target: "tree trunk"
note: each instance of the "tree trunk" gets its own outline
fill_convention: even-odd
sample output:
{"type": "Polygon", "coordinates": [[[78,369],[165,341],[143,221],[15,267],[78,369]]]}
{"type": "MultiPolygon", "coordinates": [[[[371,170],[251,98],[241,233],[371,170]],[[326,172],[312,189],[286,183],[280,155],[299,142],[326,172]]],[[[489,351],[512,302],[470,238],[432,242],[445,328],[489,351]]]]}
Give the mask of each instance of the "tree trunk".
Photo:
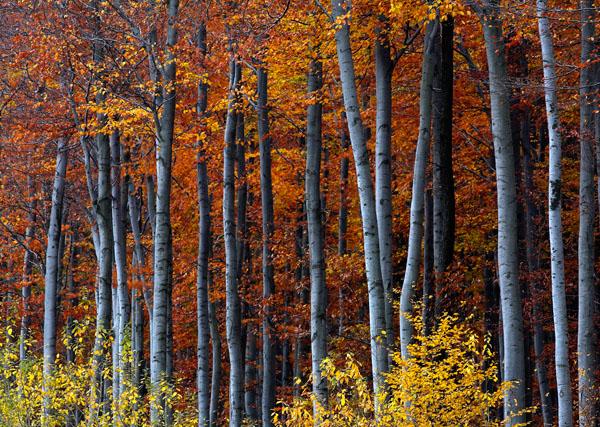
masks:
{"type": "MultiPolygon", "coordinates": [[[[327,293],[325,273],[324,248],[320,191],[320,174],[322,143],[321,129],[322,115],[322,106],[318,98],[312,98],[307,110],[306,135],[306,157],[305,190],[310,261],[311,303],[310,329],[311,333],[312,387],[315,399],[314,404],[314,419],[318,422],[320,409],[327,406],[327,384],[322,372],[321,364],[327,356],[327,324],[326,319],[327,293]]],[[[308,97],[318,97],[322,86],[322,63],[317,60],[312,60],[309,66],[308,83],[308,97]]]]}
{"type": "Polygon", "coordinates": [[[443,289],[445,284],[444,273],[453,260],[455,233],[455,197],[452,156],[453,84],[453,49],[454,21],[450,15],[441,24],[441,34],[435,38],[438,48],[434,73],[432,102],[433,186],[433,256],[435,288],[435,313],[434,318],[439,319],[444,306],[444,300],[443,289]]]}
{"type": "Polygon", "coordinates": [[[177,34],[175,25],[178,9],[178,0],[169,0],[167,3],[168,21],[165,52],[166,56],[162,74],[163,78],[162,113],[157,124],[156,167],[157,181],[154,244],[153,316],[150,365],[152,390],[156,397],[151,403],[151,422],[153,426],[168,423],[168,418],[163,420],[159,419],[160,408],[164,405],[164,394],[161,389],[161,383],[168,380],[167,365],[170,294],[172,265],[170,205],[171,193],[171,178],[172,150],[176,101],[176,66],[175,55],[173,50],[177,40],[177,34]]]}
{"type": "MultiPolygon", "coordinates": [[[[207,427],[210,421],[210,382],[209,378],[210,360],[209,350],[210,346],[210,322],[208,314],[209,297],[208,292],[208,276],[210,245],[210,227],[211,223],[208,178],[206,155],[204,149],[205,141],[198,141],[197,181],[199,221],[197,281],[197,316],[198,328],[197,335],[197,358],[198,362],[197,373],[198,401],[198,427],[207,427]]],[[[205,125],[208,90],[208,84],[202,79],[198,86],[197,113],[202,125],[205,125]]],[[[207,50],[206,37],[206,25],[202,21],[198,33],[198,46],[202,55],[201,62],[203,66],[207,50]]]]}
{"type": "Polygon", "coordinates": [[[509,418],[508,425],[512,426],[525,422],[525,414],[521,413],[525,406],[525,364],[521,291],[519,280],[517,221],[517,205],[513,146],[511,133],[509,96],[504,43],[500,8],[496,0],[486,0],[484,8],[479,11],[485,40],[489,77],[492,124],[495,156],[498,212],[498,260],[503,336],[504,362],[504,381],[515,382],[515,386],[505,391],[504,402],[505,418],[509,418]]]}
{"type": "MultiPolygon", "coordinates": [[[[221,357],[222,359],[221,339],[219,331],[217,315],[216,312],[217,306],[215,302],[209,302],[208,313],[209,311],[210,327],[210,334],[212,346],[212,358],[211,381],[210,414],[210,427],[216,427],[220,409],[220,390],[222,374],[221,357]]],[[[211,280],[209,272],[209,285],[211,280]]]]}
{"type": "Polygon", "coordinates": [[[127,279],[127,274],[126,219],[126,205],[126,200],[123,196],[123,188],[121,184],[121,147],[118,131],[113,131],[110,140],[111,159],[112,203],[112,222],[115,262],[117,274],[117,286],[118,304],[114,322],[117,326],[117,334],[115,338],[115,345],[117,349],[118,361],[118,374],[113,380],[114,394],[117,401],[124,390],[120,376],[125,375],[129,372],[129,367],[126,359],[122,352],[130,322],[131,309],[127,279]]]}
{"type": "Polygon", "coordinates": [[[439,21],[431,21],[427,26],[425,37],[425,48],[423,56],[419,106],[420,110],[419,125],[419,133],[416,150],[413,176],[408,251],[406,267],[401,296],[400,307],[400,327],[401,351],[403,359],[409,357],[408,346],[412,340],[413,330],[412,325],[408,317],[412,312],[412,302],[415,286],[418,280],[421,261],[421,250],[423,235],[424,207],[424,198],[426,179],[426,172],[429,153],[432,91],[434,58],[434,51],[433,40],[439,28],[439,21]]]}
{"type": "Polygon", "coordinates": [[[241,310],[236,268],[237,264],[236,257],[237,253],[235,215],[235,175],[234,171],[236,150],[236,114],[235,109],[238,74],[237,70],[239,66],[232,56],[230,62],[230,77],[229,100],[226,119],[223,176],[223,222],[226,262],[226,325],[230,364],[229,393],[230,414],[229,425],[233,427],[240,427],[242,422],[243,403],[243,368],[241,330],[241,310]]]}
{"type": "Polygon", "coordinates": [[[581,60],[582,68],[580,73],[580,172],[579,206],[580,212],[578,254],[579,258],[578,321],[578,338],[577,342],[579,398],[579,426],[593,426],[595,417],[595,346],[594,320],[596,292],[594,286],[594,220],[595,216],[593,147],[592,102],[593,91],[591,86],[593,82],[591,59],[594,46],[594,5],[592,0],[581,0],[581,60]]]}
{"type": "MultiPolygon", "coordinates": [[[[375,204],[375,198],[371,176],[369,157],[358,100],[355,79],[355,73],[350,42],[350,32],[348,22],[343,22],[337,29],[335,34],[336,46],[341,82],[348,127],[354,158],[358,184],[363,234],[364,252],[369,300],[369,318],[371,357],[373,376],[373,385],[375,394],[379,393],[384,386],[382,374],[388,370],[388,357],[383,335],[385,330],[385,301],[381,270],[377,220],[375,204]]],[[[345,5],[339,0],[332,0],[333,20],[346,15],[345,5]]]]}
{"type": "MultiPolygon", "coordinates": [[[[543,65],[546,112],[549,141],[549,173],[548,202],[549,210],[548,214],[551,263],[551,277],[554,329],[555,339],[555,361],[558,397],[558,425],[562,427],[568,427],[573,425],[572,399],[569,358],[568,320],[565,287],[564,256],[561,213],[561,185],[562,181],[561,172],[561,153],[562,145],[556,85],[555,59],[550,25],[547,15],[547,0],[537,0],[537,13],[543,65]]],[[[551,425],[552,420],[547,421],[544,416],[545,424],[551,425]]]]}
{"type": "MultiPolygon", "coordinates": [[[[386,341],[389,349],[394,345],[393,306],[392,241],[392,203],[391,140],[392,126],[391,122],[392,104],[392,88],[391,90],[393,65],[390,52],[390,43],[387,36],[387,28],[378,31],[375,47],[376,102],[376,156],[375,179],[376,183],[375,196],[380,255],[381,275],[383,280],[386,333],[386,341]]],[[[386,22],[382,17],[380,25],[385,26],[386,22]]]]}
{"type": "MultiPolygon", "coordinates": [[[[347,125],[345,117],[345,113],[342,113],[342,122],[340,128],[341,155],[340,166],[340,197],[338,217],[338,255],[342,256],[346,254],[347,246],[348,208],[348,184],[349,160],[346,154],[349,144],[347,130],[347,125]]],[[[340,283],[338,294],[338,307],[339,311],[338,318],[338,335],[342,336],[344,327],[344,300],[343,283],[340,283]]]]}
{"type": "Polygon", "coordinates": [[[271,170],[271,138],[269,132],[268,103],[268,82],[267,71],[263,68],[259,68],[257,72],[258,98],[257,102],[258,118],[258,129],[260,164],[260,176],[263,244],[262,259],[263,292],[264,312],[262,329],[263,337],[263,358],[262,421],[263,427],[272,427],[272,413],[275,403],[275,348],[274,339],[275,335],[272,324],[270,304],[269,300],[275,291],[274,276],[271,242],[274,230],[273,200],[271,170]]]}
{"type": "MultiPolygon", "coordinates": [[[[60,261],[59,248],[61,236],[63,203],[68,156],[66,141],[62,138],[58,140],[54,182],[53,186],[51,207],[46,254],[44,285],[44,312],[43,335],[43,375],[44,391],[48,392],[47,385],[52,376],[56,357],[57,298],[58,286],[58,272],[60,261]]],[[[49,408],[50,402],[48,397],[44,396],[43,405],[42,424],[46,425],[44,419],[51,413],[49,408]]]]}

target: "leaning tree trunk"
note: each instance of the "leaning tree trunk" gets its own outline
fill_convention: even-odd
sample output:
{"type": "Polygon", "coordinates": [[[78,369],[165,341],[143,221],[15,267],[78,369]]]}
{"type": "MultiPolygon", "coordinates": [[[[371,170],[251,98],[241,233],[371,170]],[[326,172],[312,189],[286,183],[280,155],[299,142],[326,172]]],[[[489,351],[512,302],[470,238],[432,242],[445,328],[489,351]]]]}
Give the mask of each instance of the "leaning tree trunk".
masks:
{"type": "Polygon", "coordinates": [[[243,403],[243,368],[241,330],[241,310],[236,271],[237,263],[236,258],[237,252],[235,218],[235,175],[234,171],[236,148],[235,144],[236,128],[236,114],[235,110],[237,82],[237,70],[239,66],[232,56],[230,63],[230,81],[229,96],[225,132],[225,145],[223,159],[223,224],[225,247],[226,271],[225,277],[226,285],[226,327],[230,366],[229,391],[229,426],[234,427],[240,427],[242,422],[243,403]]]}
{"type": "Polygon", "coordinates": [[[552,37],[549,20],[547,16],[547,0],[537,0],[537,13],[543,65],[546,112],[549,141],[549,163],[548,212],[551,265],[552,296],[555,344],[555,360],[558,402],[558,425],[562,427],[568,427],[573,425],[573,415],[569,357],[568,320],[565,287],[564,255],[561,214],[561,185],[562,181],[561,172],[561,138],[556,83],[555,61],[552,37]]]}
{"type": "Polygon", "coordinates": [[[594,47],[594,2],[590,0],[581,0],[581,58],[582,68],[580,74],[580,186],[579,200],[580,218],[578,252],[579,257],[578,326],[578,340],[577,344],[579,383],[579,426],[586,426],[593,425],[595,417],[595,352],[594,321],[595,307],[594,258],[594,222],[595,214],[593,140],[594,134],[592,121],[593,115],[593,92],[592,87],[593,79],[592,54],[594,47]]]}
{"type": "Polygon", "coordinates": [[[478,10],[482,24],[485,41],[489,76],[492,128],[495,156],[498,212],[498,261],[503,333],[504,365],[503,380],[516,383],[513,387],[506,390],[504,396],[504,412],[510,426],[525,422],[525,415],[522,411],[525,407],[526,386],[522,306],[519,278],[517,223],[517,205],[513,146],[510,122],[510,110],[508,84],[500,7],[496,0],[486,0],[483,8],[478,10]]]}
{"type": "MultiPolygon", "coordinates": [[[[63,202],[65,186],[67,163],[67,148],[65,140],[61,138],[58,142],[54,181],[53,188],[46,254],[46,266],[44,282],[45,289],[44,294],[43,352],[43,383],[44,393],[49,393],[47,387],[53,372],[56,356],[57,299],[59,277],[58,276],[59,265],[61,261],[59,248],[61,237],[63,202]]],[[[50,413],[50,404],[49,397],[45,395],[43,401],[42,425],[46,425],[44,420],[50,413]]]]}
{"type": "Polygon", "coordinates": [[[411,322],[408,317],[412,311],[412,301],[414,293],[414,288],[418,280],[421,261],[421,250],[423,235],[424,207],[424,199],[426,179],[426,172],[429,153],[432,91],[434,60],[433,38],[439,26],[439,20],[428,23],[425,36],[425,47],[422,64],[422,70],[420,90],[420,101],[419,134],[417,143],[413,175],[408,252],[405,274],[402,289],[400,305],[400,325],[401,353],[403,358],[409,357],[408,346],[412,340],[413,330],[411,322]]]}
{"type": "Polygon", "coordinates": [[[268,101],[268,84],[267,71],[262,67],[257,70],[258,78],[258,98],[257,102],[258,118],[258,129],[260,164],[260,176],[263,244],[262,259],[263,292],[264,310],[262,330],[263,354],[262,421],[263,427],[272,427],[272,413],[275,403],[275,356],[274,331],[271,318],[270,299],[275,290],[271,242],[274,230],[274,222],[271,161],[271,138],[269,134],[268,101]]]}
{"type": "Polygon", "coordinates": [[[309,66],[308,81],[308,93],[311,98],[307,111],[306,136],[306,157],[305,190],[310,261],[311,307],[310,323],[312,372],[312,386],[314,397],[314,413],[315,423],[319,422],[320,410],[327,406],[327,384],[322,372],[322,362],[327,356],[327,324],[326,319],[327,291],[325,277],[324,245],[323,234],[320,189],[320,173],[322,142],[321,130],[322,114],[322,106],[318,98],[322,85],[322,63],[317,60],[312,60],[309,66]]]}
{"type": "MultiPolygon", "coordinates": [[[[385,387],[382,374],[388,370],[388,353],[384,342],[385,320],[385,301],[380,262],[377,220],[369,157],[356,89],[354,64],[351,51],[349,23],[344,21],[337,28],[335,33],[336,47],[349,133],[355,162],[361,211],[366,276],[368,288],[369,304],[370,341],[373,378],[373,386],[376,395],[385,387]]],[[[339,0],[332,0],[333,17],[334,21],[346,15],[347,11],[344,4],[339,0]]]]}

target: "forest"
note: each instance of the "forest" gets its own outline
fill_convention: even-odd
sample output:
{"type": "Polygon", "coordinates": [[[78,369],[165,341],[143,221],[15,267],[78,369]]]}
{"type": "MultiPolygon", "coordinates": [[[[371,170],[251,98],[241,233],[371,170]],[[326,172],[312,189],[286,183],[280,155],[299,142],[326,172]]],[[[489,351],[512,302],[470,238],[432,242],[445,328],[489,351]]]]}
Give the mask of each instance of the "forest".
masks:
{"type": "Polygon", "coordinates": [[[207,427],[532,426],[600,426],[600,4],[595,0],[309,0],[0,0],[0,427],[207,427]]]}

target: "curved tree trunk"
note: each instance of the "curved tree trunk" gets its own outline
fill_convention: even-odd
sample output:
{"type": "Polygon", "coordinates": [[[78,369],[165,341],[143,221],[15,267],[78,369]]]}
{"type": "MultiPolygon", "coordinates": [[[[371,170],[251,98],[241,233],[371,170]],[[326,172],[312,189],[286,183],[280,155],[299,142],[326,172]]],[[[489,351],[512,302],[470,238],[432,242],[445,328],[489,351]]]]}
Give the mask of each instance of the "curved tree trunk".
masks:
{"type": "Polygon", "coordinates": [[[417,143],[413,175],[409,238],[407,261],[400,302],[400,327],[401,351],[403,359],[409,357],[408,346],[412,340],[413,330],[411,322],[407,316],[412,313],[412,301],[414,293],[414,288],[418,280],[421,261],[421,249],[423,237],[424,205],[424,199],[426,179],[426,171],[429,155],[431,108],[434,59],[433,39],[440,23],[436,20],[431,22],[427,26],[425,37],[425,48],[423,57],[419,105],[420,109],[419,126],[419,134],[417,143]]]}
{"type": "Polygon", "coordinates": [[[496,0],[486,0],[483,9],[479,11],[485,40],[489,77],[492,125],[495,157],[498,212],[498,261],[500,292],[502,315],[504,360],[503,381],[512,381],[516,385],[505,392],[504,405],[505,418],[509,418],[508,425],[516,425],[525,421],[525,416],[522,412],[526,405],[525,396],[525,365],[521,290],[519,282],[518,245],[517,238],[517,205],[513,145],[511,132],[508,84],[500,7],[496,0]]]}
{"type": "Polygon", "coordinates": [[[537,0],[537,13],[543,65],[546,112],[549,141],[549,164],[548,211],[551,266],[551,275],[554,329],[555,341],[555,359],[558,402],[558,425],[562,427],[568,427],[573,425],[572,398],[569,359],[568,321],[565,288],[564,255],[562,229],[561,210],[561,185],[562,181],[561,170],[561,133],[556,86],[557,82],[553,44],[549,20],[546,15],[547,11],[547,0],[537,0]]]}
{"type": "MultiPolygon", "coordinates": [[[[60,259],[60,252],[59,248],[61,237],[63,203],[67,165],[67,148],[65,140],[61,138],[58,142],[54,181],[52,195],[52,200],[46,252],[46,267],[44,281],[44,312],[43,335],[43,377],[44,391],[48,393],[47,384],[52,375],[56,357],[57,300],[58,284],[59,279],[58,274],[60,259]]],[[[44,395],[42,419],[49,415],[49,398],[44,395]]],[[[45,426],[45,420],[41,423],[45,426]]]]}
{"type": "MultiPolygon", "coordinates": [[[[337,29],[335,34],[336,46],[341,82],[348,127],[354,158],[357,177],[361,212],[365,263],[369,300],[369,317],[370,341],[374,391],[377,395],[384,387],[382,374],[388,370],[388,353],[384,343],[385,319],[385,301],[380,262],[377,219],[375,205],[375,197],[371,175],[369,157],[358,100],[355,79],[355,73],[350,42],[350,31],[348,22],[343,22],[337,29]]],[[[334,20],[346,15],[347,10],[341,0],[332,0],[332,7],[334,20]]]]}

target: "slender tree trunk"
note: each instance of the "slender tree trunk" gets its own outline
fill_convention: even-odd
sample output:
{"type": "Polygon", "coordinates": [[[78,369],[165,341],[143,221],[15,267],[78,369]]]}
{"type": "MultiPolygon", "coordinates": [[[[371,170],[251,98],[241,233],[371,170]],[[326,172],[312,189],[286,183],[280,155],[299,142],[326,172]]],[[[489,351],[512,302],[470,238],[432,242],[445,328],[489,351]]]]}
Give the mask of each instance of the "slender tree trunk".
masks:
{"type": "MultiPolygon", "coordinates": [[[[568,427],[573,425],[572,399],[569,358],[568,320],[565,287],[564,256],[561,213],[561,185],[562,181],[561,170],[561,151],[562,147],[556,84],[555,59],[550,25],[547,15],[547,0],[537,0],[537,13],[543,65],[546,111],[549,142],[549,163],[548,212],[551,265],[552,298],[555,341],[555,359],[558,399],[558,425],[562,427],[568,427]]],[[[551,425],[552,420],[547,420],[544,416],[545,424],[551,425]]]]}
{"type": "Polygon", "coordinates": [[[127,278],[126,218],[126,205],[126,200],[123,196],[123,188],[121,184],[121,146],[118,131],[113,131],[110,141],[111,158],[112,204],[112,222],[115,262],[117,274],[117,283],[118,305],[115,320],[117,327],[117,334],[115,338],[115,344],[117,348],[117,354],[118,376],[112,380],[117,401],[124,390],[120,376],[126,376],[129,370],[127,360],[122,352],[127,336],[127,331],[130,325],[131,308],[127,278]]]}
{"type": "MultiPolygon", "coordinates": [[[[197,281],[197,319],[198,323],[197,352],[198,367],[197,372],[198,402],[198,427],[207,427],[210,421],[210,381],[209,377],[210,363],[210,322],[208,314],[209,299],[208,294],[208,276],[210,245],[210,227],[211,223],[206,156],[204,149],[205,141],[198,141],[197,181],[199,221],[197,281]]],[[[197,113],[203,126],[206,115],[208,90],[208,84],[202,79],[198,86],[197,113]]],[[[207,50],[206,37],[206,24],[201,22],[198,33],[198,46],[202,55],[201,62],[203,66],[207,50]]]]}
{"type": "Polygon", "coordinates": [[[452,156],[453,82],[453,49],[454,21],[450,15],[440,25],[441,34],[434,38],[439,47],[436,56],[436,65],[434,73],[432,102],[433,188],[433,259],[435,279],[435,313],[434,318],[439,319],[444,305],[444,273],[452,261],[454,251],[455,229],[455,197],[452,156]]]}
{"type": "MultiPolygon", "coordinates": [[[[45,289],[44,294],[43,354],[43,375],[44,393],[48,393],[47,385],[53,373],[56,356],[57,299],[58,285],[58,273],[60,261],[59,248],[61,236],[63,203],[66,175],[68,156],[66,141],[62,138],[58,140],[54,182],[53,187],[46,253],[46,266],[44,282],[45,289]]],[[[43,401],[42,425],[46,425],[46,418],[50,413],[50,398],[45,394],[43,401]]]]}
{"type": "Polygon", "coordinates": [[[594,226],[595,210],[594,187],[593,131],[592,118],[592,100],[593,93],[591,85],[593,81],[591,64],[594,39],[594,2],[590,0],[582,0],[580,4],[581,12],[581,60],[582,68],[580,73],[580,172],[579,206],[580,212],[578,254],[579,258],[578,321],[578,334],[577,347],[578,361],[577,365],[579,374],[578,382],[579,386],[579,426],[593,426],[595,417],[595,351],[594,316],[595,312],[596,296],[594,280],[594,226]]]}
{"type": "Polygon", "coordinates": [[[400,303],[400,327],[401,351],[403,359],[409,357],[408,346],[412,340],[413,330],[412,325],[408,317],[412,312],[412,301],[414,293],[414,288],[418,280],[421,262],[421,249],[423,237],[424,203],[427,165],[429,154],[432,89],[434,61],[434,52],[433,39],[439,29],[439,20],[430,22],[427,26],[425,37],[425,50],[423,56],[419,106],[420,110],[419,125],[419,134],[417,143],[413,175],[409,238],[407,261],[400,303]]]}
{"type": "Polygon", "coordinates": [[[257,368],[258,350],[256,328],[254,324],[248,324],[247,328],[245,358],[245,389],[244,400],[245,412],[248,418],[252,420],[258,420],[257,401],[257,395],[256,391],[257,383],[257,368]]]}
{"type": "MultiPolygon", "coordinates": [[[[391,140],[392,126],[391,122],[392,102],[392,92],[391,88],[393,65],[391,58],[390,45],[385,27],[377,36],[375,46],[376,103],[376,156],[375,179],[376,183],[375,196],[380,254],[381,273],[383,282],[385,305],[386,341],[389,349],[394,345],[393,307],[392,240],[392,205],[391,140]]],[[[387,22],[382,17],[380,25],[384,26],[387,22]]]]}
{"type": "Polygon", "coordinates": [[[327,384],[322,372],[321,364],[327,356],[327,323],[326,319],[327,291],[325,277],[324,249],[320,189],[320,174],[322,143],[321,129],[322,115],[322,106],[318,98],[322,85],[322,63],[317,60],[312,60],[309,66],[308,83],[308,95],[317,99],[311,99],[307,112],[306,135],[306,157],[305,190],[310,261],[311,303],[311,328],[312,387],[315,399],[314,404],[314,414],[315,422],[319,423],[319,411],[327,405],[327,384]]]}
{"type": "Polygon", "coordinates": [[[164,398],[160,383],[169,379],[167,369],[168,349],[170,293],[172,265],[170,205],[171,193],[171,176],[172,150],[176,101],[176,66],[175,55],[173,50],[177,40],[177,34],[175,24],[178,11],[178,0],[168,0],[167,5],[168,21],[165,54],[166,58],[162,73],[163,77],[162,112],[157,134],[156,159],[157,182],[155,227],[154,238],[154,271],[153,314],[150,367],[152,392],[155,393],[155,398],[151,403],[151,421],[153,426],[168,424],[168,418],[161,420],[159,412],[164,405],[164,398]]]}
{"type": "Polygon", "coordinates": [[[230,416],[228,424],[232,427],[240,427],[242,422],[243,403],[243,370],[241,328],[241,310],[236,268],[237,264],[236,257],[237,253],[235,215],[235,175],[234,171],[236,148],[236,114],[235,110],[236,96],[235,92],[238,83],[237,70],[239,66],[232,56],[230,62],[230,75],[229,102],[226,121],[223,175],[223,224],[225,245],[226,265],[226,325],[230,364],[229,393],[230,416]]]}
{"type": "MultiPolygon", "coordinates": [[[[358,184],[364,244],[365,268],[366,272],[369,300],[369,313],[371,357],[373,376],[373,383],[375,394],[379,393],[384,386],[382,374],[388,370],[388,357],[383,335],[385,328],[385,301],[380,262],[378,232],[374,190],[371,175],[369,157],[358,100],[355,79],[355,73],[350,42],[350,32],[348,22],[342,22],[337,29],[335,35],[337,54],[345,108],[349,132],[354,158],[358,184]]],[[[335,20],[346,15],[345,5],[339,0],[332,0],[333,18],[335,20]]]]}
{"type": "Polygon", "coordinates": [[[32,175],[28,175],[27,180],[28,194],[29,200],[28,204],[27,225],[25,233],[25,243],[26,247],[23,261],[22,284],[22,312],[20,333],[19,346],[19,360],[22,362],[26,360],[29,343],[30,308],[31,288],[31,278],[33,266],[33,253],[31,249],[31,243],[33,239],[36,219],[35,210],[36,209],[35,192],[32,175]]]}
{"type": "Polygon", "coordinates": [[[518,244],[517,229],[517,205],[513,146],[511,134],[509,95],[501,14],[499,5],[496,0],[486,0],[483,9],[479,11],[485,40],[489,77],[492,125],[495,155],[498,213],[498,257],[500,292],[502,315],[504,359],[504,381],[514,382],[515,386],[506,390],[504,401],[505,418],[509,418],[508,425],[513,426],[525,421],[525,414],[521,413],[525,406],[525,365],[521,290],[519,282],[518,244]]]}
{"type": "Polygon", "coordinates": [[[263,358],[262,421],[263,427],[272,427],[272,413],[275,403],[275,353],[274,332],[270,312],[271,312],[269,300],[275,291],[274,276],[271,242],[274,230],[273,197],[271,171],[271,138],[269,132],[268,103],[268,82],[267,71],[262,67],[257,70],[258,78],[258,98],[257,102],[258,118],[258,129],[260,164],[260,175],[263,243],[262,262],[264,314],[263,319],[263,358]]]}
{"type": "MultiPolygon", "coordinates": [[[[346,254],[347,246],[348,207],[348,184],[349,160],[346,154],[349,144],[347,130],[347,125],[345,117],[345,113],[342,113],[342,123],[340,127],[340,139],[342,152],[342,156],[340,162],[340,197],[338,217],[338,255],[342,256],[346,254]]],[[[344,301],[343,282],[339,286],[338,297],[339,312],[338,319],[338,335],[342,336],[344,327],[344,301]]]]}

